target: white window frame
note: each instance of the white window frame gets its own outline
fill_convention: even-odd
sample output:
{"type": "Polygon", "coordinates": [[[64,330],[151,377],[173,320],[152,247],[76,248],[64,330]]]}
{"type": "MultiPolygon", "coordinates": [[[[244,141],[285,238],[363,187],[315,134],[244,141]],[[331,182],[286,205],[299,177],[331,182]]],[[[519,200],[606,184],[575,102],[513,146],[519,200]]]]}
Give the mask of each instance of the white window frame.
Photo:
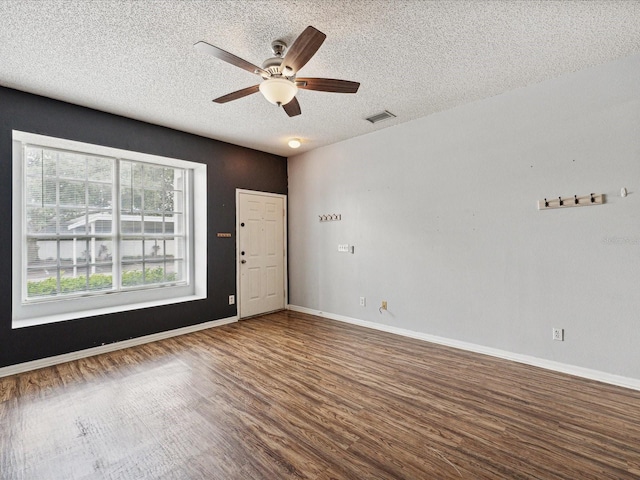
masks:
{"type": "Polygon", "coordinates": [[[203,299],[207,298],[207,168],[205,164],[80,142],[13,130],[12,215],[12,328],[17,328],[164,305],[203,299]],[[23,147],[27,144],[133,161],[184,169],[188,171],[189,182],[188,195],[190,207],[186,215],[186,232],[188,244],[186,261],[187,285],[164,285],[153,288],[144,288],[135,290],[107,291],[101,295],[53,297],[46,301],[25,302],[27,244],[26,239],[24,197],[24,172],[23,147]]]}

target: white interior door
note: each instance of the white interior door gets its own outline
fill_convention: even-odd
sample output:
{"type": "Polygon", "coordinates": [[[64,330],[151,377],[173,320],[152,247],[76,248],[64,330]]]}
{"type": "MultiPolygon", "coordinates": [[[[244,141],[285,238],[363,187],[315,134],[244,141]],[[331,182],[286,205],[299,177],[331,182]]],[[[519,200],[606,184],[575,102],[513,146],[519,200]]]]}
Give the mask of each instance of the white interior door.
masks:
{"type": "Polygon", "coordinates": [[[238,191],[238,250],[239,272],[239,317],[243,318],[273,311],[285,309],[285,219],[284,196],[264,194],[257,192],[238,191]]]}

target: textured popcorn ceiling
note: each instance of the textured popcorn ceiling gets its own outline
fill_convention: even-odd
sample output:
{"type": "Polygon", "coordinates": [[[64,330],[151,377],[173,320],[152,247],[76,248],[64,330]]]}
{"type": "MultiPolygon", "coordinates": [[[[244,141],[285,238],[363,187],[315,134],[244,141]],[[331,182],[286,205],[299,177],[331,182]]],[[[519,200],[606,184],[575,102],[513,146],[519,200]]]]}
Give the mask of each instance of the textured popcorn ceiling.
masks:
{"type": "Polygon", "coordinates": [[[346,139],[605,62],[640,52],[640,0],[578,1],[555,1],[267,0],[183,0],[134,0],[109,1],[87,0],[0,0],[0,84],[6,86],[285,156],[294,152],[285,145],[289,137],[301,137],[304,145],[295,153],[346,139]],[[291,118],[257,94],[222,105],[210,102],[214,98],[260,82],[257,76],[196,51],[192,45],[202,39],[258,65],[271,54],[270,42],[282,38],[290,44],[308,24],[327,34],[327,40],[299,75],[358,80],[362,85],[356,95],[300,91],[298,95],[303,115],[291,118]],[[363,119],[386,109],[398,117],[373,125],[363,119]]]}

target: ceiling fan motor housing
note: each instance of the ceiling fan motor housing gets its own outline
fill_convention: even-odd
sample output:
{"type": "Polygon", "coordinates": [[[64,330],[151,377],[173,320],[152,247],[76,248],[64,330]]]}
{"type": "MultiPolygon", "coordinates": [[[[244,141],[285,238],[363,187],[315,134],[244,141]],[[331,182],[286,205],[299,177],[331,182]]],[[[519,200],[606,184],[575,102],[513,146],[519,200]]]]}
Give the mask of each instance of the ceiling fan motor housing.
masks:
{"type": "Polygon", "coordinates": [[[281,74],[279,68],[281,64],[283,59],[280,57],[271,57],[264,61],[261,66],[263,70],[267,71],[273,76],[281,74]]]}
{"type": "Polygon", "coordinates": [[[274,56],[265,60],[261,65],[262,69],[268,72],[273,76],[280,76],[282,72],[280,70],[280,66],[283,60],[284,55],[287,45],[284,41],[280,40],[276,40],[271,43],[272,53],[273,51],[274,56]]]}

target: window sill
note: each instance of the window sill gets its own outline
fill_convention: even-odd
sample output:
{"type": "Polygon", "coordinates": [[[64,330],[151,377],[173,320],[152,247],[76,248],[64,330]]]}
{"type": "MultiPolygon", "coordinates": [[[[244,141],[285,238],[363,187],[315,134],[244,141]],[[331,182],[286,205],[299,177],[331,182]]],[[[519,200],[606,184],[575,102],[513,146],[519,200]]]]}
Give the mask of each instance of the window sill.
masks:
{"type": "Polygon", "coordinates": [[[16,329],[46,324],[61,322],[75,319],[92,317],[109,314],[142,309],[206,299],[206,295],[189,295],[187,296],[177,297],[123,305],[112,306],[81,311],[77,311],[52,315],[48,315],[23,319],[14,319],[12,323],[12,328],[16,329]]]}

